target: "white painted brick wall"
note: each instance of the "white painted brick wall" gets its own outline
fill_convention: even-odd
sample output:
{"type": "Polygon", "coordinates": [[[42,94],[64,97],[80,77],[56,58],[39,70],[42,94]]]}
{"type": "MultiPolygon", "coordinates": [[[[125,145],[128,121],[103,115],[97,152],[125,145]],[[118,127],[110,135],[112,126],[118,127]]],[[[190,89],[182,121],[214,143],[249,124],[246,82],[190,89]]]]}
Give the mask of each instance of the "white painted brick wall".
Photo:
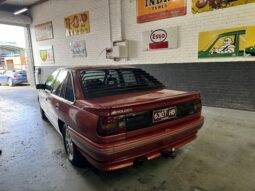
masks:
{"type": "MultiPolygon", "coordinates": [[[[201,31],[213,30],[251,25],[255,25],[255,3],[209,12],[193,15],[191,12],[191,0],[187,1],[187,15],[183,16],[156,21],[140,24],[136,23],[136,0],[122,0],[123,32],[123,38],[130,40],[130,59],[127,61],[115,62],[105,59],[105,53],[100,56],[101,51],[110,46],[110,32],[109,25],[108,4],[108,0],[52,0],[33,8],[31,12],[33,19],[31,30],[35,61],[35,66],[41,66],[38,47],[46,45],[54,45],[55,65],[88,65],[111,64],[140,64],[175,63],[198,62],[233,61],[240,61],[255,60],[255,58],[249,58],[239,57],[233,58],[197,59],[198,40],[198,33],[201,31]],[[158,50],[147,52],[142,51],[142,32],[153,29],[168,27],[179,26],[179,49],[158,50]],[[83,11],[89,11],[90,15],[90,19],[91,33],[72,37],[65,37],[64,21],[64,17],[83,11]],[[34,25],[40,24],[48,21],[53,21],[54,39],[36,43],[34,33],[34,25]],[[88,57],[84,58],[72,58],[69,46],[70,40],[86,39],[88,57]]],[[[121,36],[120,19],[120,0],[111,0],[111,24],[113,40],[120,40],[121,36]]]]}

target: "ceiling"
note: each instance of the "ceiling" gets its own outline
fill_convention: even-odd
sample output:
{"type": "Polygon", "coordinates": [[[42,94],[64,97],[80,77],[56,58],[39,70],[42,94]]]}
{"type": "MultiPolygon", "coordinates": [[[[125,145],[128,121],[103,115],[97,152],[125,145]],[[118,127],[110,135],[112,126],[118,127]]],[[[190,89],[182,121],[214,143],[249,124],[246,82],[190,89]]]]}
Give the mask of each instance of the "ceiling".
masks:
{"type": "Polygon", "coordinates": [[[29,8],[33,6],[44,2],[48,0],[0,0],[0,11],[3,11],[12,12],[12,13],[25,7],[29,8]]]}

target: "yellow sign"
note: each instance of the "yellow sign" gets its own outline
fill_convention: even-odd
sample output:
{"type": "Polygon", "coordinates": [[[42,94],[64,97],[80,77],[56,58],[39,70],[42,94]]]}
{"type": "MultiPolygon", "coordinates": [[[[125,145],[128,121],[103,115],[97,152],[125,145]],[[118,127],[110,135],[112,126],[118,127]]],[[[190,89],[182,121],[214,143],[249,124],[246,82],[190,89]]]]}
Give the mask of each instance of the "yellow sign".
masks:
{"type": "Polygon", "coordinates": [[[211,10],[226,8],[241,5],[250,3],[254,3],[255,1],[255,0],[192,0],[192,13],[194,14],[209,11],[213,11],[211,10]]]}
{"type": "Polygon", "coordinates": [[[255,56],[255,26],[246,26],[248,27],[243,27],[227,29],[211,31],[204,32],[200,32],[199,35],[198,58],[222,57],[226,57],[247,56],[255,56]]]}
{"type": "Polygon", "coordinates": [[[47,59],[47,50],[40,50],[40,55],[43,62],[45,62],[47,59]]]}
{"type": "Polygon", "coordinates": [[[54,64],[54,58],[53,47],[51,46],[44,46],[39,48],[41,61],[44,64],[54,64]]]}
{"type": "Polygon", "coordinates": [[[65,17],[64,22],[65,22],[66,36],[71,36],[83,34],[91,32],[90,31],[89,14],[88,12],[83,12],[67,17],[65,17]]]}
{"type": "Polygon", "coordinates": [[[161,19],[178,16],[187,14],[186,13],[186,0],[174,0],[176,1],[170,0],[137,0],[137,23],[142,23],[161,19]]]}

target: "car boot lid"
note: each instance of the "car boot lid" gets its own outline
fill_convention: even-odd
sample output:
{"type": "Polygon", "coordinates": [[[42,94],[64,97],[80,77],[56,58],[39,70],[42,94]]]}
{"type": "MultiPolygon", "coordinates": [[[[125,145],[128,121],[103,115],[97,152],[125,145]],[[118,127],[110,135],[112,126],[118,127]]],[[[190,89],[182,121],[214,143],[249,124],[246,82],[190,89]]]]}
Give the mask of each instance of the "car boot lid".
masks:
{"type": "Polygon", "coordinates": [[[187,92],[172,90],[163,89],[159,90],[156,90],[144,92],[129,93],[123,94],[104,97],[90,99],[88,100],[79,100],[80,104],[82,104],[85,110],[94,110],[101,111],[100,113],[108,114],[113,115],[117,115],[124,114],[139,110],[138,106],[143,106],[143,108],[146,108],[145,105],[149,108],[154,107],[158,107],[171,104],[175,104],[179,100],[186,101],[198,99],[200,98],[200,94],[196,92],[187,92]]]}

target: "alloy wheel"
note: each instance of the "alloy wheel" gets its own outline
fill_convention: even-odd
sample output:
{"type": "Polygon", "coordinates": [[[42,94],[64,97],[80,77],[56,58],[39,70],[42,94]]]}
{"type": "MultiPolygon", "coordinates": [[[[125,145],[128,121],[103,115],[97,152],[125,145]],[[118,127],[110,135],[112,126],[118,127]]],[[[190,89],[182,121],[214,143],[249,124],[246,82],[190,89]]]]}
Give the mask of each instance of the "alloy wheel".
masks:
{"type": "Polygon", "coordinates": [[[74,147],[70,134],[69,129],[67,126],[65,129],[65,145],[68,157],[71,162],[74,158],[74,147]]]}

